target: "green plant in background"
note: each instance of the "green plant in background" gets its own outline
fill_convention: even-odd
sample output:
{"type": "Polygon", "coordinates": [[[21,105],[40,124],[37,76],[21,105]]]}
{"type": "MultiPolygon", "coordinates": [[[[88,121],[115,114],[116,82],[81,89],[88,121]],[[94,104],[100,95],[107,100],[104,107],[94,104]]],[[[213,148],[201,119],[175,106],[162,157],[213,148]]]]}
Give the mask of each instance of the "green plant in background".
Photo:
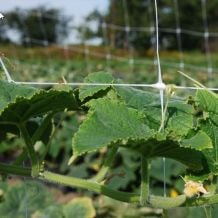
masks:
{"type": "Polygon", "coordinates": [[[55,203],[54,198],[53,200],[51,193],[43,185],[38,182],[28,181],[24,181],[23,183],[17,184],[11,187],[3,182],[0,185],[3,195],[4,200],[0,205],[0,209],[1,217],[10,218],[15,216],[19,218],[23,218],[25,214],[31,215],[32,218],[52,217],[59,218],[79,217],[82,218],[92,218],[95,216],[96,212],[93,206],[91,199],[87,197],[78,197],[74,199],[66,204],[55,203]]]}
{"type": "MultiPolygon", "coordinates": [[[[47,91],[43,90],[1,81],[0,110],[0,127],[1,135],[5,136],[9,133],[22,136],[23,142],[23,151],[15,162],[9,164],[1,163],[0,170],[1,174],[13,174],[23,176],[28,176],[33,178],[69,186],[87,189],[120,201],[131,203],[138,203],[152,207],[165,208],[171,208],[181,206],[194,206],[214,204],[218,202],[218,197],[216,193],[217,175],[217,156],[218,106],[218,99],[216,94],[204,89],[197,91],[195,96],[184,99],[177,97],[168,98],[163,125],[164,128],[160,131],[161,117],[161,108],[158,94],[133,88],[116,86],[116,80],[109,73],[99,72],[86,77],[85,82],[105,84],[100,86],[85,86],[73,90],[65,85],[61,85],[47,91]],[[73,156],[68,163],[71,164],[86,153],[92,153],[98,151],[103,152],[105,156],[103,165],[91,179],[85,179],[53,173],[46,169],[46,159],[48,155],[54,120],[58,113],[67,111],[70,116],[71,111],[86,114],[77,131],[72,131],[72,144],[73,156]],[[200,197],[198,191],[191,199],[182,194],[174,198],[157,196],[153,194],[153,190],[149,186],[150,163],[161,157],[172,159],[186,167],[185,180],[192,180],[206,185],[209,193],[200,197]],[[114,179],[122,181],[122,177],[127,178],[133,185],[134,192],[120,191],[125,188],[125,183],[117,191],[112,184],[114,179]],[[120,154],[122,158],[122,174],[113,166],[120,154]],[[131,167],[125,164],[125,158],[129,160],[136,158],[131,167]],[[40,140],[43,148],[40,153],[35,147],[40,140]],[[27,158],[30,162],[28,167],[22,165],[23,161],[27,162],[27,158]],[[137,178],[134,174],[140,174],[140,182],[137,178]],[[107,86],[106,83],[115,84],[107,86]]],[[[178,175],[174,175],[176,181],[180,180],[180,170],[178,175]]],[[[4,137],[0,138],[4,142],[4,137]]]]}

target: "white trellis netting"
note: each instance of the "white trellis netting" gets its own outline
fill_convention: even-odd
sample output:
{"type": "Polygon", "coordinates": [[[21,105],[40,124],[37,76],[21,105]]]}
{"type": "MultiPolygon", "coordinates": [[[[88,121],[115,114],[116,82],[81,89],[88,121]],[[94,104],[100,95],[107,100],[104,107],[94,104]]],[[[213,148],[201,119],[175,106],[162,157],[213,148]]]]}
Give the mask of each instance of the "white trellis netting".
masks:
{"type": "MultiPolygon", "coordinates": [[[[166,88],[166,85],[163,81],[163,75],[161,71],[161,66],[166,66],[171,67],[177,70],[185,71],[187,69],[195,71],[202,70],[207,72],[209,78],[215,78],[214,74],[218,73],[218,68],[213,67],[209,42],[210,37],[218,37],[218,32],[210,32],[208,26],[206,4],[207,6],[207,0],[199,0],[199,4],[201,4],[202,14],[202,25],[204,30],[203,32],[186,29],[182,29],[182,25],[180,21],[180,13],[178,0],[172,0],[174,4],[176,28],[158,28],[158,10],[157,1],[148,0],[148,9],[150,17],[150,26],[146,27],[130,27],[128,7],[127,8],[128,0],[122,0],[124,15],[124,20],[125,26],[121,26],[111,23],[102,22],[102,28],[103,36],[105,43],[105,48],[104,52],[99,52],[93,51],[89,48],[89,44],[85,39],[83,42],[84,47],[71,46],[67,44],[56,44],[56,46],[62,49],[66,52],[66,59],[69,59],[67,55],[69,52],[73,52],[81,54],[84,54],[87,68],[87,72],[90,72],[89,62],[91,57],[101,58],[106,60],[106,64],[105,69],[110,70],[111,62],[113,61],[122,62],[126,62],[131,70],[132,73],[135,73],[132,66],[139,65],[145,66],[150,65],[157,69],[154,73],[157,74],[156,78],[156,82],[149,84],[128,83],[116,84],[109,84],[115,86],[140,87],[148,87],[153,88],[159,91],[162,113],[162,122],[164,118],[164,92],[166,88]],[[204,41],[206,66],[203,67],[185,63],[182,41],[182,34],[187,34],[196,37],[203,37],[204,41]],[[151,36],[151,43],[156,52],[154,60],[140,60],[134,57],[134,53],[129,38],[130,31],[137,31],[148,32],[151,36]],[[159,32],[174,34],[176,37],[177,46],[179,55],[178,62],[169,62],[161,60],[159,54],[159,32]],[[109,41],[107,31],[110,29],[124,31],[126,38],[128,57],[113,55],[109,47],[109,41]],[[155,19],[153,19],[152,10],[155,10],[155,19]]],[[[28,37],[27,36],[26,41],[30,49],[31,49],[33,45],[40,45],[45,47],[45,50],[48,61],[52,63],[52,55],[49,50],[49,46],[54,45],[48,42],[46,32],[42,20],[42,16],[40,12],[34,16],[37,16],[39,21],[39,26],[43,34],[44,38],[43,40],[38,40],[28,37]]],[[[4,72],[8,82],[13,82],[17,84],[42,85],[53,85],[60,84],[57,82],[45,81],[41,82],[33,81],[15,81],[9,72],[3,61],[3,58],[0,58],[0,63],[4,72]]],[[[84,85],[101,86],[106,84],[101,83],[92,83],[74,82],[68,81],[67,85],[78,86],[84,85]]],[[[199,89],[197,87],[183,86],[179,85],[175,88],[189,90],[199,89]]],[[[30,31],[23,21],[21,15],[20,21],[25,28],[26,32],[30,31]]],[[[165,159],[163,159],[163,176],[165,179],[165,159]]],[[[164,182],[164,196],[166,196],[166,182],[164,182]]],[[[218,90],[216,87],[212,88],[210,87],[211,90],[218,90]]],[[[34,52],[29,53],[35,58],[34,57],[34,52]]],[[[14,59],[16,59],[17,54],[14,54],[14,59]]],[[[2,14],[0,14],[0,18],[4,18],[2,14]]]]}

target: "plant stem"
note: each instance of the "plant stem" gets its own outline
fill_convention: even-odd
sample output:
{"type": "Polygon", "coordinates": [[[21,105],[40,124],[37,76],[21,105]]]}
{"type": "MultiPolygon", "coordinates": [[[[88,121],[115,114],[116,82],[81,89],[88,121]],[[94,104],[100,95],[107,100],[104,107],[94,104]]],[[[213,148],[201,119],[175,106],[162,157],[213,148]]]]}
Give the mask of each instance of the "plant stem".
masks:
{"type": "Polygon", "coordinates": [[[110,149],[109,150],[106,156],[104,163],[102,167],[98,173],[92,180],[97,182],[101,182],[105,177],[105,176],[110,168],[111,165],[117,152],[118,148],[118,146],[115,146],[110,149]]]}
{"type": "MultiPolygon", "coordinates": [[[[45,180],[56,183],[59,183],[63,185],[71,186],[75,187],[84,188],[95,192],[123,202],[134,203],[138,203],[140,199],[140,196],[136,194],[132,193],[128,193],[120,191],[117,191],[107,187],[106,185],[102,185],[98,183],[88,180],[81,179],[57,174],[46,171],[42,173],[41,178],[43,180],[45,180]]],[[[173,198],[166,197],[152,196],[149,197],[149,201],[145,204],[152,207],[159,208],[171,208],[180,206],[184,203],[186,199],[185,195],[180,195],[179,197],[173,198]]]]}
{"type": "Polygon", "coordinates": [[[204,89],[207,89],[205,86],[193,78],[184,73],[180,71],[177,72],[179,73],[183,76],[187,78],[191,81],[193,82],[198,86],[204,89]]]}
{"type": "MultiPolygon", "coordinates": [[[[137,203],[140,199],[139,195],[132,193],[128,193],[114,190],[98,183],[88,180],[71,177],[58,174],[46,171],[41,173],[38,178],[43,181],[46,181],[56,183],[60,183],[60,184],[73,187],[84,188],[109,197],[121,201],[131,203],[137,203]]],[[[145,204],[155,208],[169,209],[176,207],[188,207],[208,205],[217,204],[218,202],[218,194],[214,195],[206,195],[201,197],[195,198],[187,199],[185,195],[180,195],[174,198],[168,197],[157,196],[149,195],[149,199],[145,204]]],[[[18,166],[4,164],[0,163],[0,173],[11,174],[22,176],[26,176],[31,177],[31,168],[25,168],[18,166]]]]}
{"type": "Polygon", "coordinates": [[[141,156],[141,185],[140,198],[140,202],[141,206],[143,206],[148,202],[149,192],[149,175],[148,177],[149,170],[149,166],[147,158],[146,158],[143,156],[141,156]]]}
{"type": "Polygon", "coordinates": [[[88,180],[82,179],[66,176],[60,175],[46,171],[42,173],[42,180],[47,180],[51,182],[59,183],[63,185],[71,186],[80,188],[84,188],[95,192],[101,194],[105,195],[112,198],[120,201],[132,203],[134,202],[138,202],[139,200],[139,196],[135,194],[131,193],[127,193],[111,189],[104,185],[88,180]]]}
{"type": "Polygon", "coordinates": [[[1,163],[0,164],[0,172],[2,173],[9,174],[13,174],[21,176],[26,176],[30,177],[31,175],[31,169],[29,168],[25,168],[20,166],[14,165],[9,165],[1,163]]]}
{"type": "Polygon", "coordinates": [[[166,117],[167,110],[170,98],[169,100],[169,96],[167,96],[167,98],[163,113],[163,118],[162,118],[160,126],[158,132],[162,132],[160,131],[164,130],[165,121],[166,117]]]}
{"type": "Polygon", "coordinates": [[[33,144],[28,132],[24,124],[25,123],[20,123],[19,126],[20,131],[26,145],[27,150],[31,161],[32,167],[32,177],[37,177],[39,173],[39,165],[36,154],[34,150],[33,144]]]}
{"type": "MultiPolygon", "coordinates": [[[[135,203],[139,202],[140,198],[137,194],[132,193],[128,193],[120,191],[117,191],[107,187],[107,186],[88,180],[81,179],[57,174],[46,171],[42,174],[42,175],[41,179],[56,183],[59,183],[63,185],[71,186],[75,187],[84,188],[109,197],[119,201],[131,203],[135,203]]],[[[174,198],[170,197],[155,196],[151,195],[150,195],[148,200],[145,205],[149,205],[151,207],[157,208],[168,209],[176,207],[202,206],[204,205],[217,204],[218,202],[218,194],[210,196],[206,195],[201,197],[189,199],[187,199],[185,195],[180,195],[174,198]]]]}

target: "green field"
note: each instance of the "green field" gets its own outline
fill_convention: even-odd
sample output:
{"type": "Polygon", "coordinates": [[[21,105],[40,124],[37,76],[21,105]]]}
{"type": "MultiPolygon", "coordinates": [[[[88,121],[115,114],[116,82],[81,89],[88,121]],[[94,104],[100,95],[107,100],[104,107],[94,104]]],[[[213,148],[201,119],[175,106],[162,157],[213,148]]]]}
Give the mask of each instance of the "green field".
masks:
{"type": "MultiPolygon", "coordinates": [[[[111,60],[106,60],[105,48],[100,47],[90,47],[90,55],[85,57],[82,46],[71,46],[67,52],[60,48],[55,47],[45,48],[35,48],[9,47],[7,46],[0,49],[5,58],[5,62],[12,76],[15,81],[44,81],[57,82],[63,77],[69,82],[82,82],[83,78],[89,73],[103,70],[112,72],[116,78],[120,78],[127,83],[155,83],[157,80],[157,68],[154,64],[154,52],[150,51],[142,55],[135,55],[133,64],[129,63],[129,59],[127,51],[113,51],[111,60]],[[99,54],[104,57],[95,57],[99,54]]],[[[196,79],[206,85],[216,87],[218,86],[218,81],[216,76],[218,72],[218,54],[215,53],[211,55],[211,60],[213,71],[208,77],[207,67],[208,65],[206,55],[198,51],[194,52],[187,52],[183,53],[184,69],[180,68],[180,53],[171,51],[164,51],[160,53],[161,66],[163,78],[166,84],[187,85],[192,85],[190,82],[180,76],[177,71],[180,70],[196,79]]]]}

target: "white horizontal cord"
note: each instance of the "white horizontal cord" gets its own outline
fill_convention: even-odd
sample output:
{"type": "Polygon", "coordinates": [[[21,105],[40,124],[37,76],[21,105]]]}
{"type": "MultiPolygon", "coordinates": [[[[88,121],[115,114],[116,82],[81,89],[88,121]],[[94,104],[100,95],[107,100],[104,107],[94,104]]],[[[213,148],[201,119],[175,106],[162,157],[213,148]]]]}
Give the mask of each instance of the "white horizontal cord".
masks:
{"type": "Polygon", "coordinates": [[[155,87],[155,84],[138,84],[124,83],[118,84],[120,83],[88,83],[78,82],[66,83],[50,82],[28,82],[18,81],[14,81],[12,82],[16,84],[29,85],[43,85],[47,86],[52,85],[58,85],[62,84],[72,86],[109,86],[132,87],[155,87]]]}
{"type": "MultiPolygon", "coordinates": [[[[194,36],[205,37],[205,31],[189,30],[190,29],[180,28],[169,28],[159,27],[159,32],[162,32],[176,34],[179,32],[185,34],[191,35],[194,36]]],[[[155,31],[155,27],[138,27],[130,26],[132,27],[128,27],[129,31],[144,32],[153,32],[155,31]]],[[[110,29],[124,31],[126,31],[126,26],[124,26],[113,24],[103,24],[110,29]]],[[[211,37],[218,37],[218,32],[213,32],[208,31],[207,34],[211,37]]]]}
{"type": "MultiPolygon", "coordinates": [[[[21,85],[28,85],[47,86],[60,85],[77,86],[105,86],[124,87],[145,87],[152,88],[156,89],[161,90],[165,89],[167,86],[161,86],[157,83],[153,84],[143,84],[125,83],[87,83],[79,82],[71,83],[67,83],[49,82],[31,82],[17,81],[13,81],[13,83],[21,85]]],[[[177,89],[197,90],[201,90],[206,89],[204,88],[192,86],[173,86],[177,89]]],[[[206,88],[207,89],[213,91],[218,91],[218,88],[206,88]]]]}

